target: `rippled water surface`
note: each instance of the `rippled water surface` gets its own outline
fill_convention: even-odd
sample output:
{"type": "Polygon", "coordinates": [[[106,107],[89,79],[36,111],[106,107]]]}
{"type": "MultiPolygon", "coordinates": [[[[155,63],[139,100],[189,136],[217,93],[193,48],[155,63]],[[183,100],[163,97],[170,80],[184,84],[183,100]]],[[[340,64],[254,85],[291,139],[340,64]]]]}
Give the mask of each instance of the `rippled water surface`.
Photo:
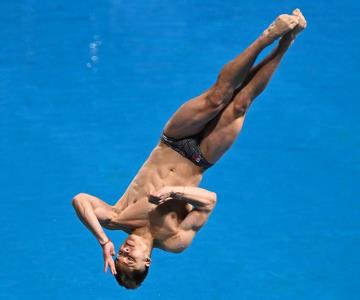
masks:
{"type": "MultiPolygon", "coordinates": [[[[359,83],[359,4],[355,1],[225,1],[215,0],[175,1],[124,1],[120,0],[88,1],[18,1],[2,0],[0,4],[0,159],[1,200],[0,299],[194,299],[317,299],[360,300],[360,230],[359,83]],[[79,192],[89,192],[112,204],[118,199],[158,140],[162,127],[179,105],[208,88],[214,81],[221,67],[246,47],[278,13],[290,11],[299,5],[309,20],[309,27],[290,50],[268,88],[250,110],[241,136],[224,158],[206,174],[202,186],[218,193],[218,206],[209,221],[186,252],[176,255],[155,251],[148,279],[138,291],[127,291],[118,287],[111,276],[102,274],[101,252],[95,240],[77,220],[70,204],[72,196],[79,192]]],[[[119,244],[125,234],[110,232],[111,238],[119,244]]]]}

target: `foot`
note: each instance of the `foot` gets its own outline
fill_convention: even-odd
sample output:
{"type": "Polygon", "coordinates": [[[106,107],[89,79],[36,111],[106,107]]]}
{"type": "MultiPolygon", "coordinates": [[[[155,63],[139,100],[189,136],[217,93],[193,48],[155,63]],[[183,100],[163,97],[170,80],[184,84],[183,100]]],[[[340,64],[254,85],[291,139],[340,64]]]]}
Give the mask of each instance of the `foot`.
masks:
{"type": "Polygon", "coordinates": [[[296,34],[297,35],[306,28],[307,24],[307,22],[304,16],[300,10],[301,9],[295,9],[292,14],[292,15],[297,17],[298,19],[298,24],[292,31],[293,34],[296,38],[296,34]]]}
{"type": "Polygon", "coordinates": [[[263,33],[263,37],[270,43],[271,43],[288,32],[292,30],[297,26],[299,22],[299,17],[296,15],[292,15],[284,14],[277,17],[277,18],[263,33]]]}
{"type": "Polygon", "coordinates": [[[280,43],[285,44],[289,43],[291,44],[295,39],[298,34],[306,28],[307,24],[306,20],[304,16],[301,12],[300,9],[295,9],[292,13],[292,15],[298,19],[298,24],[291,30],[284,35],[281,39],[280,43]]]}

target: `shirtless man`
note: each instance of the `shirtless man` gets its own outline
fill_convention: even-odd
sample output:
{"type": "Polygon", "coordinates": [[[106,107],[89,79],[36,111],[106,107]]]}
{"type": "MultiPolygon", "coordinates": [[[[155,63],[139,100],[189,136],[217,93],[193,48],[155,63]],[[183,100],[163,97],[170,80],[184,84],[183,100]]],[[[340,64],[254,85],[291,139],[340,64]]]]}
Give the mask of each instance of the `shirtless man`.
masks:
{"type": "Polygon", "coordinates": [[[215,84],[201,95],[192,99],[181,106],[166,124],[160,141],[118,202],[113,207],[91,195],[81,193],[75,196],[72,203],[80,219],[95,236],[103,249],[104,271],[109,267],[119,284],[127,288],[135,288],[139,286],[147,274],[151,261],[152,248],[157,248],[178,254],[190,245],[195,235],[207,220],[216,203],[216,194],[198,187],[205,170],[214,164],[232,144],[241,130],[246,112],[253,100],[263,91],[277,67],[298,33],[306,27],[306,21],[299,9],[295,9],[291,15],[281,15],[242,53],[223,67],[215,84]],[[111,257],[115,254],[114,245],[104,232],[103,227],[114,230],[122,230],[129,234],[125,242],[121,245],[115,260],[111,257]],[[256,66],[252,67],[260,52],[280,37],[280,40],[276,48],[261,62],[256,66]]]}

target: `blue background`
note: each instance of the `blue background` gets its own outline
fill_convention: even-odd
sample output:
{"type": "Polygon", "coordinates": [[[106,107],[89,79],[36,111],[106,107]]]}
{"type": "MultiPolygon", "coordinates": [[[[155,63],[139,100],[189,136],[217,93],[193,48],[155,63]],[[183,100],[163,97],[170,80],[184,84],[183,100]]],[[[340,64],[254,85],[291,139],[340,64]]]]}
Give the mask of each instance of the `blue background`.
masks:
{"type": "MultiPolygon", "coordinates": [[[[1,196],[0,299],[7,299],[339,299],[360,300],[360,232],[359,81],[359,2],[354,0],[280,1],[222,1],[218,0],[170,1],[125,1],[121,0],[89,1],[24,1],[2,0],[0,4],[0,168],[1,196]],[[70,204],[72,197],[79,192],[91,193],[110,203],[118,199],[157,142],[162,128],[169,117],[184,101],[199,94],[212,85],[221,67],[254,40],[278,14],[291,11],[300,6],[308,20],[308,28],[295,42],[269,86],[250,110],[240,138],[219,163],[206,174],[202,186],[217,192],[219,201],[214,214],[188,250],[178,256],[155,250],[150,275],[139,290],[129,291],[118,287],[111,275],[102,273],[101,248],[77,219],[70,204]]],[[[110,231],[110,235],[118,246],[125,234],[110,231]]]]}

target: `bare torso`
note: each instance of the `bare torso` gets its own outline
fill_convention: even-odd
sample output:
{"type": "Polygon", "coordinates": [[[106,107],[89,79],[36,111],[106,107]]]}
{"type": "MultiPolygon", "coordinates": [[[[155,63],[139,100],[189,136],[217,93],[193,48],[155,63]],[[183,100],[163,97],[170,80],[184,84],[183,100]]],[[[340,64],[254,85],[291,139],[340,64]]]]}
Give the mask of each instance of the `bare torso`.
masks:
{"type": "MultiPolygon", "coordinates": [[[[165,186],[198,186],[202,178],[202,169],[191,162],[166,145],[160,142],[154,149],[133,180],[128,187],[124,194],[114,206],[119,210],[122,222],[131,223],[134,228],[148,226],[155,237],[154,246],[169,251],[178,251],[167,246],[168,241],[176,239],[178,232],[179,225],[182,221],[192,209],[192,206],[183,202],[175,201],[168,201],[162,205],[156,206],[148,201],[150,194],[155,192],[165,186]]],[[[186,248],[187,241],[179,241],[179,248],[186,248]]]]}

